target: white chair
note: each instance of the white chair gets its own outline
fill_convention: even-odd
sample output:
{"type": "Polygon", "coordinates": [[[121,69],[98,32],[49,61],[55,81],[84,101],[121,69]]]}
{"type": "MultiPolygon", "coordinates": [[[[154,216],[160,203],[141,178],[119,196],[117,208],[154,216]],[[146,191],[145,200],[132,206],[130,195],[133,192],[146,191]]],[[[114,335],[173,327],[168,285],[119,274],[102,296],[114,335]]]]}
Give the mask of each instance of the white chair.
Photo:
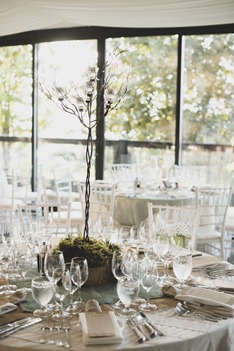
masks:
{"type": "Polygon", "coordinates": [[[225,254],[225,259],[230,259],[228,260],[233,261],[233,250],[232,252],[233,246],[232,248],[234,241],[233,243],[234,235],[234,206],[229,206],[227,210],[227,213],[225,223],[225,237],[224,242],[225,248],[224,246],[225,254]]]}
{"type": "Polygon", "coordinates": [[[1,226],[7,226],[5,227],[12,226],[17,220],[17,206],[19,205],[23,205],[24,201],[20,199],[15,198],[15,184],[14,170],[8,177],[4,171],[0,172],[0,222],[1,226]]]}
{"type": "Polygon", "coordinates": [[[197,249],[208,253],[215,254],[219,253],[220,256],[225,257],[225,247],[224,243],[225,239],[225,226],[226,216],[231,197],[232,189],[231,187],[206,187],[202,188],[196,188],[196,207],[200,209],[200,220],[197,237],[197,249]]]}
{"type": "MultiPolygon", "coordinates": [[[[115,186],[112,184],[95,182],[95,183],[91,185],[90,194],[89,220],[89,224],[94,225],[99,222],[103,225],[110,224],[113,220],[114,204],[114,200],[115,186]]],[[[78,182],[78,187],[80,194],[81,201],[83,214],[83,218],[85,218],[86,207],[85,196],[85,183],[78,182]]]]}
{"type": "Polygon", "coordinates": [[[24,233],[30,227],[34,227],[36,231],[41,231],[41,236],[43,231],[48,231],[54,236],[67,236],[70,231],[70,223],[71,203],[61,204],[45,204],[34,204],[18,205],[18,212],[19,222],[24,233]]]}
{"type": "Polygon", "coordinates": [[[71,178],[68,174],[68,177],[64,178],[58,178],[55,173],[54,171],[54,182],[55,190],[57,194],[57,201],[60,203],[64,203],[68,202],[68,201],[72,203],[72,209],[80,209],[81,211],[81,207],[78,189],[74,191],[73,183],[71,178]]]}
{"type": "Polygon", "coordinates": [[[177,236],[181,236],[185,238],[185,247],[189,248],[193,251],[196,247],[197,235],[197,231],[199,224],[200,214],[200,210],[194,208],[179,206],[167,206],[153,205],[152,203],[148,203],[148,224],[158,232],[164,235],[177,236]]]}

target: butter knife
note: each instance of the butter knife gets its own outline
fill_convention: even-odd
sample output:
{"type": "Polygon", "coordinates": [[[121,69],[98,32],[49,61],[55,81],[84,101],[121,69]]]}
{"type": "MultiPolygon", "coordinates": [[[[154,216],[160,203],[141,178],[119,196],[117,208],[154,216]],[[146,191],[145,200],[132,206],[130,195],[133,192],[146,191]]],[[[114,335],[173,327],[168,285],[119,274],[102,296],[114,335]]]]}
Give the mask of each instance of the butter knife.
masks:
{"type": "Polygon", "coordinates": [[[145,314],[146,313],[140,312],[140,314],[147,322],[152,328],[154,328],[159,336],[164,336],[164,334],[153,324],[152,323],[149,319],[145,314]]]}
{"type": "Polygon", "coordinates": [[[0,333],[0,339],[2,339],[18,331],[27,327],[35,324],[41,321],[41,318],[30,317],[26,318],[25,318],[23,322],[21,319],[17,325],[17,322],[13,322],[16,323],[4,331],[0,333]]]}

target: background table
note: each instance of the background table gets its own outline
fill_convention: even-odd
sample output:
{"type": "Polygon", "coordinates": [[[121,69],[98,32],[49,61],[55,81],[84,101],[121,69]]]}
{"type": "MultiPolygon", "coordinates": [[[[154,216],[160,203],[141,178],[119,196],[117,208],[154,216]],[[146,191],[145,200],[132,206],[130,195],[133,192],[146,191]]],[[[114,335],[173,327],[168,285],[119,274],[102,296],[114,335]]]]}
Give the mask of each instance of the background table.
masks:
{"type": "Polygon", "coordinates": [[[156,205],[184,206],[193,204],[195,196],[193,192],[182,192],[175,190],[165,191],[160,191],[155,192],[131,193],[120,193],[115,195],[114,210],[114,218],[120,225],[129,226],[139,225],[143,221],[148,217],[148,203],[151,202],[156,205]]]}

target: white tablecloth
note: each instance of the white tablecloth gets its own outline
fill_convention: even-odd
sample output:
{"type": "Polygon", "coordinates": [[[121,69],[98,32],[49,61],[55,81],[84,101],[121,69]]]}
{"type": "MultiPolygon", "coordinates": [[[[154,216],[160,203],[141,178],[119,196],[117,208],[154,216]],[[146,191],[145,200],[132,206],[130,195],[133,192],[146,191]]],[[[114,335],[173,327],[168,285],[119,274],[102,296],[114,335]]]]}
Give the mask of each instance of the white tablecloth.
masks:
{"type": "MultiPolygon", "coordinates": [[[[129,350],[154,351],[234,351],[234,317],[217,323],[209,322],[202,322],[190,317],[180,317],[174,314],[171,306],[177,302],[170,299],[160,299],[155,301],[158,306],[158,310],[152,314],[146,313],[150,318],[165,335],[165,336],[153,338],[143,344],[137,344],[134,332],[126,326],[123,330],[123,340],[120,344],[112,345],[104,345],[84,346],[82,338],[82,332],[76,326],[77,321],[72,321],[71,338],[72,346],[69,350],[74,351],[110,351],[118,350],[125,351],[129,350]]],[[[58,346],[38,343],[40,332],[39,323],[20,331],[0,341],[1,351],[33,351],[37,350],[44,351],[50,351],[58,350],[58,346]]]]}
{"type": "Polygon", "coordinates": [[[119,224],[127,226],[139,225],[140,223],[148,217],[148,209],[147,204],[150,202],[157,205],[163,205],[180,206],[191,205],[194,201],[194,193],[192,192],[184,193],[177,190],[164,191],[136,193],[120,193],[115,195],[114,212],[114,218],[119,224]]]}

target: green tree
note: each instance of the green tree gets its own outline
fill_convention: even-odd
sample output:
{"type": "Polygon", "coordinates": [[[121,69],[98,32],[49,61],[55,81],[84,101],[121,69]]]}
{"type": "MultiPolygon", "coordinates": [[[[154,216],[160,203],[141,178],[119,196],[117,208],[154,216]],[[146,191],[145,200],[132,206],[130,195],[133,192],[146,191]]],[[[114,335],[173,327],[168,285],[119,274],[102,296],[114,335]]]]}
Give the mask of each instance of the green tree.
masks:
{"type": "Polygon", "coordinates": [[[131,71],[129,81],[129,86],[130,94],[117,111],[110,116],[106,122],[107,129],[112,132],[118,133],[123,137],[129,139],[146,141],[174,141],[176,86],[177,45],[177,36],[163,37],[143,37],[115,39],[110,42],[110,46],[119,46],[128,52],[122,57],[122,68],[119,72],[120,77],[126,69],[126,67],[131,67],[131,71]]]}
{"type": "Polygon", "coordinates": [[[185,74],[184,117],[184,140],[192,142],[204,142],[204,136],[208,134],[212,134],[213,141],[217,143],[229,143],[234,134],[234,66],[233,62],[234,54],[234,34],[227,34],[225,35],[214,35],[192,36],[186,37],[185,74]]]}

